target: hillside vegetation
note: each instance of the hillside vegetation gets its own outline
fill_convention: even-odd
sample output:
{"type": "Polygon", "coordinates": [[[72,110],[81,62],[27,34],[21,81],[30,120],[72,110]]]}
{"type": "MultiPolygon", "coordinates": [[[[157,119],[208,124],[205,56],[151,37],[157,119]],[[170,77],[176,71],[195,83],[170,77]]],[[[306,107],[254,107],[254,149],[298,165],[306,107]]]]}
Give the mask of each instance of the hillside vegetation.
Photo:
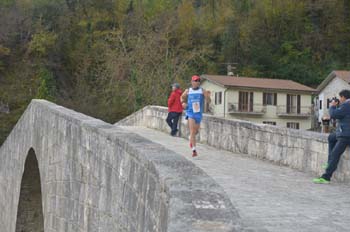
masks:
{"type": "Polygon", "coordinates": [[[114,122],[148,104],[165,105],[170,89],[170,84],[175,81],[186,86],[191,75],[204,73],[217,74],[226,74],[226,63],[237,63],[235,72],[242,76],[246,76],[291,79],[313,87],[317,86],[332,69],[350,69],[350,0],[208,0],[63,0],[0,0],[0,104],[9,104],[10,114],[0,113],[0,144],[2,143],[32,98],[43,98],[109,122],[114,122]]]}

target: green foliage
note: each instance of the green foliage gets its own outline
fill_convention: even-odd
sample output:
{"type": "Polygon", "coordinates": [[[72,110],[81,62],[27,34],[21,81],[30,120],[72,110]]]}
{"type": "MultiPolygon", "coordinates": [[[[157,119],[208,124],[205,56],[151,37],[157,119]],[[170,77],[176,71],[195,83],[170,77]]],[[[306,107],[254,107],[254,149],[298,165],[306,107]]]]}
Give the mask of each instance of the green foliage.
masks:
{"type": "Polygon", "coordinates": [[[136,7],[140,7],[144,13],[145,17],[149,19],[152,19],[163,13],[168,11],[174,9],[176,4],[176,1],[172,0],[145,0],[147,1],[143,1],[139,4],[140,5],[136,4],[136,7]]]}
{"type": "Polygon", "coordinates": [[[262,0],[258,1],[235,1],[233,15],[222,36],[223,45],[222,60],[239,62],[238,72],[266,77],[290,79],[315,87],[319,84],[326,75],[333,69],[347,69],[349,60],[350,48],[349,31],[345,28],[349,28],[349,21],[346,21],[346,10],[344,1],[319,1],[262,0]]]}
{"type": "Polygon", "coordinates": [[[41,99],[45,99],[51,101],[55,101],[56,96],[57,92],[55,80],[52,72],[48,70],[45,68],[41,68],[38,75],[39,77],[40,85],[37,93],[36,98],[41,99]]]}
{"type": "Polygon", "coordinates": [[[4,70],[5,70],[6,67],[5,62],[6,56],[7,58],[10,54],[10,49],[0,44],[0,72],[4,70]]]}
{"type": "Polygon", "coordinates": [[[215,74],[226,74],[226,62],[236,62],[238,69],[234,71],[241,76],[251,76],[290,79],[315,87],[334,69],[350,69],[350,1],[338,0],[331,1],[325,0],[316,1],[308,0],[192,0],[188,1],[174,0],[56,0],[0,0],[0,100],[9,103],[11,111],[9,115],[0,115],[0,144],[30,101],[34,97],[47,99],[109,122],[114,122],[148,104],[165,105],[170,91],[170,84],[176,80],[185,88],[189,85],[189,77],[194,74],[210,73],[215,74]]]}
{"type": "Polygon", "coordinates": [[[4,46],[0,44],[0,57],[7,56],[10,54],[10,49],[6,47],[4,47],[4,46]]]}
{"type": "Polygon", "coordinates": [[[48,53],[54,46],[57,40],[57,35],[51,32],[40,32],[40,33],[33,35],[33,37],[28,47],[30,53],[40,57],[48,55],[48,53]]]}
{"type": "Polygon", "coordinates": [[[16,1],[14,0],[0,0],[0,7],[8,7],[14,5],[16,1]]]}
{"type": "Polygon", "coordinates": [[[10,71],[8,70],[0,75],[0,102],[8,105],[10,110],[9,114],[0,113],[0,144],[2,143],[17,121],[23,113],[30,101],[35,96],[37,91],[37,87],[39,83],[34,73],[32,73],[32,66],[25,63],[19,61],[17,64],[12,63],[13,70],[10,71]]]}

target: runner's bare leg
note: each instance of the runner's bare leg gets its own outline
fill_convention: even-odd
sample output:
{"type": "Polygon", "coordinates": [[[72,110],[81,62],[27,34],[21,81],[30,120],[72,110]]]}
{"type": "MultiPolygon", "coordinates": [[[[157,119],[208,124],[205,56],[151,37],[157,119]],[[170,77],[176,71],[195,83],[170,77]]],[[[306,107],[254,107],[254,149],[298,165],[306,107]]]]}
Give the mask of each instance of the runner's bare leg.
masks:
{"type": "Polygon", "coordinates": [[[190,118],[188,120],[190,132],[190,142],[194,148],[195,146],[196,148],[196,134],[197,134],[199,130],[200,124],[197,124],[194,119],[190,118]]]}

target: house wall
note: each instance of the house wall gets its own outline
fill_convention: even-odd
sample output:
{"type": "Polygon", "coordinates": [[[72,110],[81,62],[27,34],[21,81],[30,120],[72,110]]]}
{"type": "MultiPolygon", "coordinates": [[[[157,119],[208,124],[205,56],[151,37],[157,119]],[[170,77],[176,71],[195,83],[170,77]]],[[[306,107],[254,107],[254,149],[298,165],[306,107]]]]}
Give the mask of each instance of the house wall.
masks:
{"type": "Polygon", "coordinates": [[[224,109],[225,95],[224,97],[224,95],[226,88],[217,85],[210,83],[212,82],[204,81],[202,85],[201,85],[203,89],[212,91],[211,92],[211,112],[215,115],[219,116],[224,117],[224,110],[226,111],[227,113],[227,107],[224,109]],[[222,103],[217,105],[215,105],[215,93],[217,92],[222,92],[222,103]]]}
{"type": "MultiPolygon", "coordinates": [[[[228,113],[231,104],[238,104],[239,95],[239,91],[243,91],[254,92],[254,106],[259,111],[263,105],[263,95],[264,91],[258,90],[249,90],[245,89],[231,88],[226,91],[226,99],[225,116],[223,108],[224,110],[223,104],[219,105],[214,105],[215,96],[215,92],[220,91],[224,92],[225,88],[208,81],[204,81],[202,85],[205,89],[212,91],[212,99],[213,115],[220,117],[224,117],[228,118],[244,120],[249,121],[256,123],[262,123],[265,121],[269,121],[276,122],[276,126],[286,127],[288,122],[292,122],[299,123],[300,129],[311,129],[311,117],[307,118],[293,117],[284,118],[277,115],[277,108],[280,107],[285,108],[287,101],[287,92],[277,92],[277,106],[271,105],[267,105],[265,114],[261,115],[245,115],[228,113]]],[[[310,110],[311,104],[311,94],[301,94],[301,113],[305,113],[310,110]]],[[[276,93],[273,91],[265,91],[267,92],[276,93]]],[[[290,94],[296,94],[291,92],[290,94]]],[[[223,97],[224,100],[224,94],[223,97]]]]}
{"type": "Polygon", "coordinates": [[[328,112],[327,103],[327,99],[332,99],[335,95],[338,99],[339,97],[338,93],[342,90],[345,89],[350,89],[350,85],[347,83],[342,79],[338,77],[336,77],[331,81],[330,81],[326,87],[319,93],[317,105],[318,105],[318,121],[321,122],[322,117],[327,116],[329,116],[328,112]],[[322,100],[322,109],[320,110],[319,108],[320,100],[322,100]]]}

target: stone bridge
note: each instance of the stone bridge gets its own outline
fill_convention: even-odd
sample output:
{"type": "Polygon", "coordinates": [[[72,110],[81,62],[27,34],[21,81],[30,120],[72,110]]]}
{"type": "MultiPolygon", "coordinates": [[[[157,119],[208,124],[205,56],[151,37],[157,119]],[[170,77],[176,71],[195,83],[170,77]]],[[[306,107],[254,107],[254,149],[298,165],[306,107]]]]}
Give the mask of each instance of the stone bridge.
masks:
{"type": "Polygon", "coordinates": [[[275,231],[350,231],[350,217],[350,170],[349,151],[344,155],[332,185],[315,185],[311,183],[312,177],[322,172],[321,165],[327,158],[327,143],[324,135],[234,120],[227,120],[205,115],[198,139],[203,143],[198,146],[199,158],[192,159],[187,139],[188,133],[185,119],[181,123],[180,137],[172,137],[164,133],[169,131],[165,123],[166,109],[162,107],[148,106],[114,125],[109,124],[43,100],[33,100],[5,142],[0,149],[0,232],[44,232],[63,231],[75,232],[150,231],[188,232],[275,231]]]}

